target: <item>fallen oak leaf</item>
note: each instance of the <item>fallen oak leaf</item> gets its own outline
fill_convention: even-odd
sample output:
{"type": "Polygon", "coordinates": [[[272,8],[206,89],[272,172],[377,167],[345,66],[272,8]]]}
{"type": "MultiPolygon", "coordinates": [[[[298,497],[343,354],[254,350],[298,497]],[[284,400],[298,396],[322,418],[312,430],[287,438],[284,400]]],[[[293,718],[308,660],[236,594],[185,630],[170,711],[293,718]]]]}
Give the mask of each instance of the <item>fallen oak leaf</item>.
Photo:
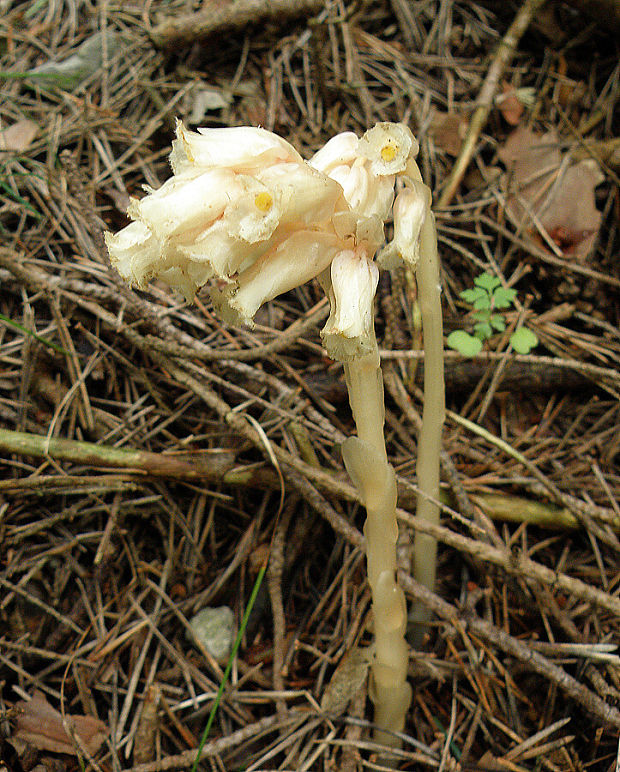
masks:
{"type": "MultiPolygon", "coordinates": [[[[19,701],[15,706],[21,711],[17,719],[16,728],[11,739],[28,743],[39,750],[57,753],[76,755],[78,750],[74,741],[63,725],[63,717],[47,700],[44,694],[37,690],[30,701],[19,701]]],[[[90,716],[67,714],[65,718],[66,723],[72,727],[89,755],[95,755],[107,737],[108,731],[107,726],[100,720],[90,716]]]]}
{"type": "Polygon", "coordinates": [[[364,649],[355,647],[344,654],[325,689],[320,705],[322,711],[334,716],[338,716],[344,713],[351,701],[362,687],[366,679],[368,671],[374,655],[372,646],[364,649]]]}
{"type": "Polygon", "coordinates": [[[553,241],[558,251],[583,263],[594,249],[602,221],[602,215],[595,207],[595,189],[605,178],[597,162],[591,159],[582,160],[571,164],[569,155],[561,152],[557,135],[552,131],[544,135],[537,134],[522,126],[513,131],[498,152],[501,161],[507,166],[508,173],[502,178],[506,195],[506,212],[515,225],[527,231],[543,230],[542,236],[553,241]]]}
{"type": "Polygon", "coordinates": [[[70,91],[77,87],[83,80],[92,76],[104,63],[104,48],[107,49],[107,58],[112,59],[122,48],[121,36],[111,30],[97,32],[85,40],[71,55],[60,61],[49,61],[24,72],[0,71],[0,79],[19,80],[31,80],[42,85],[47,85],[63,90],[70,91]]]}

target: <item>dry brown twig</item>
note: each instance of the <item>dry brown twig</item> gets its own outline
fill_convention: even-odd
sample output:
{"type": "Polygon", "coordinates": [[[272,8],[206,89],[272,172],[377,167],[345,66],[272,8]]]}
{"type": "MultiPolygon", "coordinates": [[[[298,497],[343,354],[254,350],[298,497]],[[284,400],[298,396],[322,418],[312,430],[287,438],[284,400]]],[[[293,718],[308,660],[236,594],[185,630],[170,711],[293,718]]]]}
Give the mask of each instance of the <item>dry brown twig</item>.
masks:
{"type": "MultiPolygon", "coordinates": [[[[272,612],[274,634],[273,675],[273,688],[277,691],[284,691],[285,687],[283,674],[284,660],[284,651],[286,626],[282,590],[282,583],[286,534],[294,511],[300,504],[294,499],[288,503],[284,512],[279,518],[271,544],[269,563],[267,573],[267,579],[272,612]]],[[[286,703],[279,699],[276,703],[276,709],[279,720],[283,721],[286,716],[286,703]]]]}
{"type": "Polygon", "coordinates": [[[584,706],[590,713],[606,723],[620,729],[620,711],[608,704],[577,680],[536,652],[532,648],[495,626],[471,613],[461,616],[453,606],[428,591],[408,576],[403,576],[401,579],[406,590],[429,606],[438,616],[452,623],[462,636],[466,635],[468,630],[493,644],[511,656],[515,657],[525,665],[556,684],[568,695],[584,706]]]}
{"type": "Polygon", "coordinates": [[[502,75],[510,63],[522,36],[546,0],[525,0],[497,48],[478,96],[474,112],[470,119],[469,126],[458,157],[445,183],[437,202],[437,209],[448,207],[456,193],[474,154],[479,136],[487,121],[493,106],[502,75]]]}

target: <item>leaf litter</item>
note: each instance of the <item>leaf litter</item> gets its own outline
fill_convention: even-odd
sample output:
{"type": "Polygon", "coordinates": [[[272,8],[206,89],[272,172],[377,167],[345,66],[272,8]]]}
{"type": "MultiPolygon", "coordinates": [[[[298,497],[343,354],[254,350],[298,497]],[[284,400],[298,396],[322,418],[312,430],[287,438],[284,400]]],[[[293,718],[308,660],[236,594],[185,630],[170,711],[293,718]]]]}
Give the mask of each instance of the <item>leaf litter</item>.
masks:
{"type": "MultiPolygon", "coordinates": [[[[421,142],[420,165],[438,200],[480,93],[480,85],[518,8],[486,2],[390,2],[316,4],[309,19],[293,0],[268,25],[235,26],[197,43],[157,49],[150,38],[159,19],[184,17],[184,3],[9,3],[0,16],[1,132],[28,120],[0,153],[0,578],[0,753],[17,731],[16,705],[41,689],[53,713],[56,750],[37,748],[47,710],[34,698],[33,743],[15,760],[22,768],[128,770],[190,769],[222,668],[186,641],[189,621],[201,607],[227,605],[241,619],[256,571],[251,556],[269,550],[282,484],[243,415],[260,425],[280,463],[290,513],[279,593],[284,620],[276,625],[267,593],[259,596],[205,751],[212,768],[360,770],[377,762],[365,705],[365,663],[340,655],[368,645],[372,621],[361,565],[362,522],[341,465],[338,447],[352,427],[341,370],[323,356],[318,333],[327,312],[312,285],[266,307],[254,331],[218,325],[204,296],[191,306],[156,285],[140,295],[116,285],[101,245],[101,230],[123,227],[128,198],[169,178],[168,153],[176,116],[214,126],[260,124],[283,135],[308,156],[336,131],[363,131],[378,120],[406,120],[421,142]],[[81,761],[57,714],[88,718],[89,760],[81,761]],[[432,128],[432,113],[450,115],[449,147],[432,128]]],[[[472,359],[446,351],[447,417],[442,492],[449,504],[442,517],[434,627],[423,652],[411,652],[409,673],[416,695],[407,723],[401,768],[535,767],[569,772],[610,767],[617,755],[618,661],[602,661],[593,649],[620,639],[616,596],[620,483],[620,362],[617,185],[612,173],[618,151],[616,42],[603,24],[559,3],[547,4],[556,24],[533,24],[499,82],[510,84],[481,131],[468,172],[449,209],[436,211],[442,258],[446,334],[465,326],[461,295],[483,272],[516,291],[515,307],[489,319],[494,335],[472,359]],[[502,209],[489,167],[517,121],[530,129],[507,162],[502,209]],[[509,332],[522,321],[538,336],[539,346],[522,356],[509,349],[509,332]],[[594,211],[594,188],[602,173],[600,218],[594,211]],[[603,163],[568,174],[593,154],[603,163]]],[[[376,308],[385,371],[387,448],[398,474],[403,577],[408,578],[422,366],[414,287],[406,275],[383,276],[376,308]]]]}
{"type": "Polygon", "coordinates": [[[108,735],[108,726],[102,721],[91,716],[67,714],[65,717],[50,705],[43,692],[36,690],[30,700],[16,702],[15,709],[19,711],[12,740],[32,745],[38,750],[71,755],[79,753],[79,749],[69,732],[73,731],[88,754],[95,755],[108,735]]]}
{"type": "Polygon", "coordinates": [[[547,244],[554,243],[560,255],[584,263],[595,248],[603,218],[596,206],[595,189],[606,178],[598,163],[591,158],[572,163],[570,152],[562,152],[558,134],[554,130],[541,135],[522,125],[510,134],[497,153],[508,169],[503,179],[507,214],[520,230],[537,235],[547,244]]]}

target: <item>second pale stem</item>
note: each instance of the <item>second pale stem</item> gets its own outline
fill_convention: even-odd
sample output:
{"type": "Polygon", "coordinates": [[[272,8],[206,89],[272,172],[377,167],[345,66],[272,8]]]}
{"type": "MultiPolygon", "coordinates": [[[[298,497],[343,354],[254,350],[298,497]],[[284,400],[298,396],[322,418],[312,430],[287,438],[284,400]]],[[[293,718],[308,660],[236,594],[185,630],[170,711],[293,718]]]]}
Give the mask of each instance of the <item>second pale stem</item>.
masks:
{"type": "MultiPolygon", "coordinates": [[[[421,429],[418,441],[417,476],[418,490],[416,516],[421,520],[435,524],[439,523],[439,488],[440,476],[439,465],[442,429],[445,415],[445,401],[443,351],[443,333],[440,276],[434,216],[429,210],[420,232],[420,257],[416,270],[419,303],[422,320],[425,356],[424,363],[424,403],[421,429]]],[[[414,543],[414,579],[431,590],[435,587],[437,544],[435,538],[417,532],[414,543]]],[[[420,648],[431,615],[429,608],[416,601],[410,613],[410,639],[414,648],[420,648]]]]}

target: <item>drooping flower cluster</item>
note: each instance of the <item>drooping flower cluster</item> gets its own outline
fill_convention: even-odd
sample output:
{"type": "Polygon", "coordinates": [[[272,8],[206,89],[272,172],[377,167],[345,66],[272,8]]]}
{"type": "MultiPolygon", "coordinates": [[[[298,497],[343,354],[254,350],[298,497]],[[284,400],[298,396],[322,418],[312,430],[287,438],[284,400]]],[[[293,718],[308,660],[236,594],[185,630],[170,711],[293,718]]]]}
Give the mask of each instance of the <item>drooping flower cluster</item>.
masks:
{"type": "Polygon", "coordinates": [[[333,358],[345,361],[364,355],[372,349],[373,312],[372,303],[378,281],[378,269],[373,257],[384,241],[384,225],[392,208],[396,175],[406,171],[408,161],[417,155],[418,145],[409,129],[402,124],[382,123],[369,130],[360,140],[353,132],[345,132],[334,137],[311,158],[310,164],[341,184],[349,209],[346,213],[333,216],[334,225],[342,237],[353,238],[355,246],[353,250],[339,255],[320,279],[330,301],[331,313],[321,334],[326,349],[333,358]]]}
{"type": "MultiPolygon", "coordinates": [[[[189,131],[179,121],[170,157],[173,176],[157,190],[148,189],[145,198],[132,200],[127,211],[133,222],[117,234],[105,234],[111,261],[123,278],[140,289],[157,277],[192,299],[198,288],[212,280],[211,296],[217,310],[227,322],[250,324],[261,304],[318,276],[332,304],[330,316],[322,334],[329,355],[344,362],[367,352],[371,346],[373,301],[379,274],[374,258],[384,241],[384,224],[394,204],[395,175],[406,172],[408,162],[417,152],[417,142],[403,124],[380,123],[360,138],[348,131],[333,138],[307,163],[283,138],[262,129],[243,127],[189,131]]],[[[395,206],[395,241],[383,250],[389,264],[404,252],[417,237],[426,199],[422,203],[414,186],[400,193],[395,206]]]]}
{"type": "Polygon", "coordinates": [[[385,448],[383,389],[379,352],[374,334],[373,305],[380,263],[390,268],[404,260],[415,268],[421,239],[425,256],[418,272],[425,335],[425,395],[437,392],[436,400],[425,400],[419,466],[431,483],[419,486],[426,499],[439,497],[439,439],[443,410],[443,371],[441,365],[441,321],[429,326],[431,311],[441,316],[438,295],[439,278],[429,191],[422,183],[414,160],[418,144],[403,124],[381,123],[359,138],[350,131],[332,138],[308,163],[286,141],[264,130],[247,128],[186,130],[180,122],[170,158],[174,176],[142,199],[132,201],[127,211],[133,222],[118,234],[105,236],[112,263],[126,280],[139,287],[158,277],[191,298],[199,287],[211,280],[211,296],[216,309],[227,322],[250,324],[260,305],[316,276],[324,287],[330,303],[330,314],[321,336],[329,356],[342,361],[357,434],[343,443],[343,457],[367,510],[368,518],[364,529],[375,626],[375,647],[369,691],[375,706],[376,739],[388,744],[396,742],[394,732],[402,732],[412,692],[407,684],[406,603],[396,578],[396,479],[385,448]],[[384,247],[384,222],[394,212],[394,239],[384,247]],[[396,177],[405,185],[395,198],[396,177]]]}

